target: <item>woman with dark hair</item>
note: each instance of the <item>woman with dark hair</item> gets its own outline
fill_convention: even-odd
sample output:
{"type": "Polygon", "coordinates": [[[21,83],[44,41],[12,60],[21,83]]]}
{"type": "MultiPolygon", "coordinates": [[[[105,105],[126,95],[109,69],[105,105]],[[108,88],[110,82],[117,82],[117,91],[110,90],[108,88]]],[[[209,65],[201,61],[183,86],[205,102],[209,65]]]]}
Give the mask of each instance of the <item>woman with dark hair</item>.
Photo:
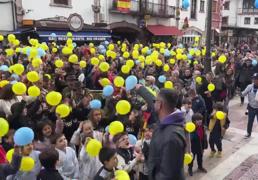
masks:
{"type": "Polygon", "coordinates": [[[12,114],[11,111],[11,107],[14,103],[19,102],[23,99],[22,98],[21,96],[15,96],[15,95],[12,90],[12,86],[13,85],[9,84],[7,85],[3,88],[1,89],[0,94],[0,111],[2,111],[8,116],[12,114]]]}

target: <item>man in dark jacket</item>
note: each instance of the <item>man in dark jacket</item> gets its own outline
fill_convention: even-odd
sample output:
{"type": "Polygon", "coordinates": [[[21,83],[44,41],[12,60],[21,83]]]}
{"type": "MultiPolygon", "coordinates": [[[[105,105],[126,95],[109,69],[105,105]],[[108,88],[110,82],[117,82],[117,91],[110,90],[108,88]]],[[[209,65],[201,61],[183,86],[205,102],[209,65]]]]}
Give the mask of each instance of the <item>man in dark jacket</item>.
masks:
{"type": "Polygon", "coordinates": [[[184,113],[176,109],[178,95],[176,91],[168,89],[161,89],[161,90],[156,99],[155,104],[155,110],[158,114],[159,119],[160,121],[159,126],[154,132],[150,146],[148,165],[149,167],[149,180],[184,180],[184,158],[186,143],[185,144],[184,119],[184,113]]]}

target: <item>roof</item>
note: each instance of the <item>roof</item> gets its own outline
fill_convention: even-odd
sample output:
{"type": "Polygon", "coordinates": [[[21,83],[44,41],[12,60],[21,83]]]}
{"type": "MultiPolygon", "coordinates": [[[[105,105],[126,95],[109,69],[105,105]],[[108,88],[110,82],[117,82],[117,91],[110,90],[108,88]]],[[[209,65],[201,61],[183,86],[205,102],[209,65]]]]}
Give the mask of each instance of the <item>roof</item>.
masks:
{"type": "Polygon", "coordinates": [[[148,25],[147,28],[153,35],[160,36],[182,36],[183,34],[181,30],[180,30],[176,27],[172,26],[156,25],[148,25]]]}

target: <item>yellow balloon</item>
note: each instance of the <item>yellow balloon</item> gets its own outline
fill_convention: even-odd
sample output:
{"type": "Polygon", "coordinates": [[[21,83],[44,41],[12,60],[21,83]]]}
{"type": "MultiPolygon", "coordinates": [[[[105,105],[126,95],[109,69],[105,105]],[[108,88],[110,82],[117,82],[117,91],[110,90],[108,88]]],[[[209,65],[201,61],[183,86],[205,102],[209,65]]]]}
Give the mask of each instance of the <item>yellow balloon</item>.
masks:
{"type": "Polygon", "coordinates": [[[90,52],[93,56],[96,52],[96,49],[94,48],[90,48],[90,52]]]}
{"type": "Polygon", "coordinates": [[[15,49],[16,54],[17,53],[21,53],[22,52],[22,48],[18,47],[15,49]]]}
{"type": "Polygon", "coordinates": [[[72,43],[73,43],[71,38],[68,38],[66,42],[67,45],[72,45],[72,43]]]}
{"type": "Polygon", "coordinates": [[[140,62],[144,62],[145,61],[145,57],[142,55],[138,57],[138,59],[140,62]]]}
{"type": "Polygon", "coordinates": [[[126,59],[129,58],[130,54],[130,53],[126,51],[126,52],[123,53],[123,57],[126,59]]]}
{"type": "Polygon", "coordinates": [[[192,155],[188,153],[187,152],[184,156],[184,165],[187,165],[191,163],[193,159],[192,155]]]}
{"type": "Polygon", "coordinates": [[[145,62],[147,65],[151,65],[153,62],[153,61],[151,56],[147,56],[145,60],[145,62]]]}
{"type": "Polygon", "coordinates": [[[198,49],[195,53],[195,54],[198,58],[201,54],[201,51],[199,50],[198,49]]]}
{"type": "Polygon", "coordinates": [[[32,65],[34,68],[38,68],[42,63],[42,60],[39,58],[34,58],[32,61],[32,65]]]}
{"type": "Polygon", "coordinates": [[[8,42],[12,43],[16,38],[14,34],[10,34],[7,36],[8,42]]]}
{"type": "Polygon", "coordinates": [[[21,64],[15,64],[13,68],[14,73],[18,74],[16,75],[21,75],[24,71],[24,66],[21,64]]]}
{"type": "Polygon", "coordinates": [[[101,80],[99,81],[102,86],[104,87],[111,84],[110,80],[107,78],[101,78],[103,79],[99,79],[101,80]]]}
{"type": "Polygon", "coordinates": [[[108,49],[112,51],[114,50],[114,45],[113,44],[109,44],[108,49]]]}
{"type": "Polygon", "coordinates": [[[9,163],[11,163],[14,152],[14,149],[13,148],[9,150],[6,154],[6,158],[9,163]]]}
{"type": "Polygon", "coordinates": [[[99,55],[98,58],[99,60],[104,61],[105,59],[104,55],[99,55]]]}
{"type": "Polygon", "coordinates": [[[212,57],[215,57],[216,55],[215,51],[214,53],[213,51],[211,54],[212,57]]]}
{"type": "Polygon", "coordinates": [[[132,53],[132,55],[133,59],[137,59],[139,55],[139,54],[138,50],[134,50],[132,53]]]}
{"type": "Polygon", "coordinates": [[[5,80],[1,80],[3,81],[0,81],[0,86],[1,88],[7,85],[8,83],[9,85],[9,81],[5,80]]]}
{"type": "Polygon", "coordinates": [[[34,58],[35,57],[37,56],[38,52],[37,48],[31,48],[30,53],[30,57],[34,58]]]}
{"type": "Polygon", "coordinates": [[[17,95],[22,95],[26,93],[27,88],[25,84],[21,82],[18,82],[12,85],[12,91],[17,95]]]}
{"type": "Polygon", "coordinates": [[[211,93],[212,92],[215,90],[215,85],[213,83],[209,83],[211,84],[208,84],[208,89],[211,93]]]}
{"type": "Polygon", "coordinates": [[[52,48],[52,52],[56,53],[57,52],[57,48],[53,47],[55,48],[52,48]]]}
{"type": "Polygon", "coordinates": [[[85,68],[87,65],[86,61],[82,60],[79,62],[79,64],[81,68],[85,68]]]}
{"type": "Polygon", "coordinates": [[[197,78],[196,76],[196,82],[199,84],[203,83],[202,82],[202,78],[198,76],[197,78]]]}
{"type": "Polygon", "coordinates": [[[61,118],[63,118],[67,117],[70,113],[70,109],[68,105],[64,104],[61,104],[57,106],[56,111],[57,114],[60,115],[61,118]]]}
{"type": "Polygon", "coordinates": [[[31,71],[27,73],[27,79],[31,82],[33,83],[38,81],[40,79],[39,74],[35,71],[31,71]]]}
{"type": "Polygon", "coordinates": [[[196,36],[194,40],[196,41],[194,42],[199,42],[200,38],[201,37],[196,36]]]}
{"type": "Polygon", "coordinates": [[[130,180],[130,177],[126,171],[122,170],[116,170],[115,173],[115,179],[118,180],[130,180]]]}
{"type": "Polygon", "coordinates": [[[4,40],[4,36],[2,35],[0,35],[0,41],[3,41],[4,40]]]}
{"type": "Polygon", "coordinates": [[[39,88],[36,86],[30,86],[28,89],[28,95],[32,97],[38,97],[39,96],[41,92],[39,88]]]}
{"type": "Polygon", "coordinates": [[[126,65],[123,65],[121,69],[121,70],[124,74],[128,74],[130,71],[130,67],[126,65]]]}
{"type": "Polygon", "coordinates": [[[121,115],[125,115],[129,113],[131,109],[131,105],[128,101],[124,100],[121,100],[117,102],[116,107],[116,112],[121,115]]]}
{"type": "Polygon", "coordinates": [[[195,50],[194,49],[190,49],[189,54],[193,56],[195,54],[195,50]]]}
{"type": "Polygon", "coordinates": [[[14,54],[14,50],[12,49],[6,49],[5,51],[7,56],[13,56],[14,54]]]}
{"type": "Polygon", "coordinates": [[[64,66],[64,64],[62,60],[61,59],[57,59],[55,62],[55,66],[58,68],[60,68],[64,66]]]}
{"type": "Polygon", "coordinates": [[[198,64],[198,61],[196,59],[193,63],[194,65],[198,64]]]}
{"type": "Polygon", "coordinates": [[[65,35],[69,38],[72,38],[73,36],[74,35],[70,32],[67,32],[67,35],[65,35]]]}
{"type": "Polygon", "coordinates": [[[217,111],[216,114],[216,118],[219,120],[224,120],[225,118],[225,113],[221,111],[217,111]]]}
{"type": "Polygon", "coordinates": [[[168,72],[170,68],[168,64],[165,64],[163,67],[163,71],[168,72]]]}
{"type": "Polygon", "coordinates": [[[176,57],[177,60],[181,60],[182,58],[182,54],[177,54],[176,57]]]}
{"type": "Polygon", "coordinates": [[[91,57],[91,64],[96,66],[97,65],[99,64],[99,59],[97,57],[93,57],[92,59],[91,57]]]}
{"type": "Polygon", "coordinates": [[[15,46],[19,46],[20,45],[20,41],[17,39],[13,41],[13,43],[15,46]]]}
{"type": "Polygon", "coordinates": [[[68,61],[71,63],[77,63],[78,61],[78,56],[74,54],[72,54],[71,56],[70,54],[68,61]]]}
{"type": "Polygon", "coordinates": [[[126,62],[126,66],[130,67],[130,68],[134,67],[134,61],[132,60],[127,60],[126,62]]]}
{"type": "Polygon", "coordinates": [[[34,159],[28,156],[26,157],[22,157],[20,168],[20,172],[21,171],[27,172],[30,171],[34,168],[35,164],[35,163],[34,159]]]}
{"type": "Polygon", "coordinates": [[[169,81],[166,81],[164,84],[164,88],[173,89],[173,82],[169,81]]]}
{"type": "Polygon", "coordinates": [[[220,63],[225,63],[227,59],[228,58],[224,55],[221,55],[218,60],[220,63]]]}
{"type": "Polygon", "coordinates": [[[172,64],[175,64],[176,61],[174,60],[176,59],[170,59],[169,63],[170,61],[170,64],[174,65],[172,64]]]}
{"type": "Polygon", "coordinates": [[[117,57],[117,54],[113,51],[110,52],[110,56],[113,60],[114,59],[117,57]]]}
{"type": "Polygon", "coordinates": [[[188,122],[187,124],[186,122],[185,128],[187,132],[192,133],[194,131],[196,127],[194,123],[192,122],[188,122]]]}
{"type": "Polygon", "coordinates": [[[54,106],[58,105],[61,101],[62,100],[62,96],[61,93],[54,91],[49,92],[46,96],[46,100],[49,105],[54,106]]]}
{"type": "Polygon", "coordinates": [[[114,80],[114,85],[117,87],[123,87],[124,85],[124,81],[123,77],[119,76],[116,76],[114,80]]]}
{"type": "Polygon", "coordinates": [[[91,43],[89,43],[89,47],[94,47],[94,45],[91,41],[91,43]]]}
{"type": "Polygon", "coordinates": [[[2,137],[6,135],[8,133],[9,129],[9,123],[7,122],[8,121],[3,118],[0,118],[0,137],[2,137]]]}
{"type": "Polygon", "coordinates": [[[99,69],[103,72],[107,72],[108,71],[110,66],[109,65],[107,62],[101,62],[99,66],[99,69]]]}
{"type": "Polygon", "coordinates": [[[62,52],[65,56],[66,55],[72,54],[72,49],[66,46],[63,48],[62,47],[62,52]]]}
{"type": "Polygon", "coordinates": [[[114,136],[115,135],[124,131],[124,125],[119,121],[114,121],[110,123],[109,128],[109,133],[114,136]]]}
{"type": "Polygon", "coordinates": [[[99,153],[102,147],[102,146],[101,142],[95,139],[90,139],[85,148],[85,149],[87,153],[90,157],[94,157],[98,156],[99,153]]]}
{"type": "Polygon", "coordinates": [[[146,87],[146,88],[152,95],[156,97],[157,95],[157,93],[149,87],[146,87]]]}
{"type": "Polygon", "coordinates": [[[163,63],[162,62],[159,58],[156,62],[155,60],[155,64],[159,67],[162,66],[163,63]]]}

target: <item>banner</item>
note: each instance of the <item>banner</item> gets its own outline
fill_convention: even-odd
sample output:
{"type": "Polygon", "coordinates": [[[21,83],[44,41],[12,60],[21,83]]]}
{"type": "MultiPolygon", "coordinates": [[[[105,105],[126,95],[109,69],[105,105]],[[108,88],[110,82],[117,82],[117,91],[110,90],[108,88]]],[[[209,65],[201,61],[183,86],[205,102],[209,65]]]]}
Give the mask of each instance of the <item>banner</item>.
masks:
{"type": "Polygon", "coordinates": [[[131,0],[118,0],[117,3],[117,10],[123,12],[129,12],[131,7],[131,0]]]}

